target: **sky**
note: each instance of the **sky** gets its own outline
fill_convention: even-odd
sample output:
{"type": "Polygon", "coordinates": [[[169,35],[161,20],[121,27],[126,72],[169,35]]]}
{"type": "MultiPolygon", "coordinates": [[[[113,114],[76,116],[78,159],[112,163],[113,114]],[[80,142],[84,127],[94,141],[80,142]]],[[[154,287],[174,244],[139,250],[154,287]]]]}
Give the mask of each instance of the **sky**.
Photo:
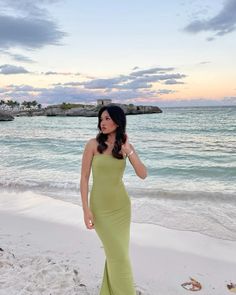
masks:
{"type": "Polygon", "coordinates": [[[140,105],[156,105],[161,107],[196,106],[217,106],[236,105],[236,0],[122,0],[117,1],[99,0],[34,0],[0,0],[0,99],[6,100],[11,99],[21,102],[25,100],[36,100],[43,105],[54,104],[65,102],[96,104],[97,99],[110,98],[113,102],[140,105]]]}

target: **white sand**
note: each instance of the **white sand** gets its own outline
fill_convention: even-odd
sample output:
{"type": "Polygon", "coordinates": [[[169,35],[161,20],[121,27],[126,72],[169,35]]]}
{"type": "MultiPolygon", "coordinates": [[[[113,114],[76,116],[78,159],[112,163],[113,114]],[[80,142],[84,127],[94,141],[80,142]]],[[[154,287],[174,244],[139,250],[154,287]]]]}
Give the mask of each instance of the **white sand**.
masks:
{"type": "MultiPolygon", "coordinates": [[[[0,251],[0,295],[6,295],[42,294],[49,295],[74,295],[81,294],[98,295],[102,278],[105,258],[102,245],[94,230],[86,230],[83,220],[83,213],[81,207],[30,192],[18,193],[0,192],[0,247],[5,251],[0,251]]],[[[193,293],[208,295],[214,295],[234,294],[227,289],[226,283],[236,282],[236,242],[217,239],[193,232],[172,230],[154,225],[131,223],[131,232],[130,256],[137,288],[145,295],[168,295],[191,294],[191,292],[182,288],[181,283],[188,281],[190,276],[198,280],[203,286],[203,290],[193,293]]]]}

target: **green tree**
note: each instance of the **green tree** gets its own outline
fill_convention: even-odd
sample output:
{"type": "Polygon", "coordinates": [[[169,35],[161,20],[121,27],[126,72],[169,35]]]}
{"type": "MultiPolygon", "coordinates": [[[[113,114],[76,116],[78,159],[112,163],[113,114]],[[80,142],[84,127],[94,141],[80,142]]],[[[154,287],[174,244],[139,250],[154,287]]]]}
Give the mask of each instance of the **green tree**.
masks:
{"type": "Polygon", "coordinates": [[[3,100],[1,100],[0,103],[0,108],[3,109],[5,108],[6,104],[7,103],[3,100]]]}
{"type": "Polygon", "coordinates": [[[38,104],[39,103],[35,100],[31,102],[31,106],[36,107],[38,104]]]}

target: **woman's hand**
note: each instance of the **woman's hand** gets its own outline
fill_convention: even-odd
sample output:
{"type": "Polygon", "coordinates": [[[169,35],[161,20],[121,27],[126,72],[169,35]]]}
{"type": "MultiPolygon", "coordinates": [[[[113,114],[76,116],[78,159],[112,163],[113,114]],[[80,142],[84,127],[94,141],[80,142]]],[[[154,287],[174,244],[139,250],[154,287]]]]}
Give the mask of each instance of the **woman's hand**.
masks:
{"type": "Polygon", "coordinates": [[[127,154],[131,152],[132,149],[130,144],[129,141],[128,136],[129,135],[125,134],[126,136],[126,140],[124,144],[122,144],[121,148],[123,153],[127,154]]]}
{"type": "Polygon", "coordinates": [[[121,148],[123,153],[125,153],[133,167],[136,173],[136,175],[143,179],[145,179],[147,176],[147,170],[145,166],[139,158],[132,144],[130,144],[128,139],[128,135],[126,133],[126,140],[124,144],[123,144],[121,148]]]}
{"type": "Polygon", "coordinates": [[[94,229],[94,218],[92,213],[90,209],[88,208],[89,209],[85,209],[84,212],[84,221],[87,228],[88,229],[94,229]]]}

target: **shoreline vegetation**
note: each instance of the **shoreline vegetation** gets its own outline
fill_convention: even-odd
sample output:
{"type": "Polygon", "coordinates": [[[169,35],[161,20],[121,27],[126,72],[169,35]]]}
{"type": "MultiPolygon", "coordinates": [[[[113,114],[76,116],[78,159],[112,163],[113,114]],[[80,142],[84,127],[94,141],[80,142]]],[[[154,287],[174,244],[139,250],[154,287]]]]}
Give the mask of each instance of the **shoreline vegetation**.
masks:
{"type": "Polygon", "coordinates": [[[52,105],[45,107],[35,101],[25,101],[20,104],[19,102],[10,100],[6,101],[0,100],[0,121],[9,121],[14,120],[14,117],[27,116],[77,116],[92,117],[96,117],[100,108],[105,105],[109,104],[113,104],[118,105],[123,108],[126,115],[149,114],[158,113],[162,113],[162,111],[159,107],[155,106],[149,106],[129,104],[112,103],[110,99],[108,104],[106,100],[97,102],[97,105],[93,104],[89,104],[69,103],[63,102],[62,104],[52,105]]]}

